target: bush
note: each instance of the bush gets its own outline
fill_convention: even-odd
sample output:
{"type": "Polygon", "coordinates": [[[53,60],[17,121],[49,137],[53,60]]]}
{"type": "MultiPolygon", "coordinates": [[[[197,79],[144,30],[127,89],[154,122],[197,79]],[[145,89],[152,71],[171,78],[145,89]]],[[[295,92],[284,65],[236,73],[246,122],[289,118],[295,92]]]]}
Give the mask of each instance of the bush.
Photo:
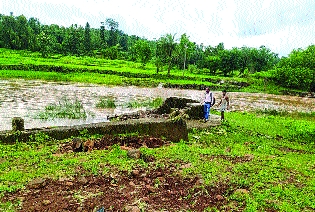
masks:
{"type": "Polygon", "coordinates": [[[309,90],[312,82],[314,78],[314,70],[308,69],[310,68],[300,67],[295,68],[289,67],[280,67],[275,69],[275,80],[281,85],[285,87],[296,89],[305,90],[309,90]]]}

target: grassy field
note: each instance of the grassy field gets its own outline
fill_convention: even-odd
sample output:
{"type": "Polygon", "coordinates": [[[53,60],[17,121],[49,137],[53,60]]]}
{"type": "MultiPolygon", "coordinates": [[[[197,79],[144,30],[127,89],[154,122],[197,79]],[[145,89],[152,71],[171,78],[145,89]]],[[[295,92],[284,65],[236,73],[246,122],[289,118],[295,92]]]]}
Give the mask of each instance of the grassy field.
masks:
{"type": "MultiPolygon", "coordinates": [[[[127,156],[127,152],[116,145],[107,150],[94,150],[90,152],[56,154],[57,150],[70,140],[55,141],[44,135],[39,134],[26,143],[17,143],[10,145],[0,145],[0,196],[9,195],[20,189],[24,188],[33,178],[49,178],[53,179],[72,178],[79,175],[90,176],[105,176],[115,173],[122,175],[128,175],[132,170],[141,168],[146,170],[172,167],[172,175],[179,175],[184,178],[202,177],[202,184],[195,186],[200,188],[208,186],[216,187],[225,185],[226,189],[222,195],[224,199],[224,205],[203,208],[207,211],[315,211],[315,127],[314,116],[307,118],[295,118],[289,114],[283,115],[271,115],[260,113],[230,113],[225,114],[227,121],[220,126],[202,130],[193,129],[189,134],[189,141],[176,143],[152,149],[144,147],[140,148],[142,155],[155,157],[155,161],[146,161],[142,159],[131,159],[127,156]]],[[[21,202],[12,200],[0,202],[0,211],[13,211],[20,206],[21,202]]],[[[83,139],[92,139],[100,136],[87,135],[82,132],[83,139]]],[[[145,206],[141,205],[145,212],[145,206]]]]}
{"type": "Polygon", "coordinates": [[[201,71],[193,73],[187,70],[184,71],[175,69],[171,71],[171,75],[168,77],[166,69],[156,74],[156,67],[152,64],[148,63],[145,69],[141,68],[141,64],[136,62],[117,60],[108,60],[99,58],[87,57],[82,57],[55,55],[48,58],[42,58],[39,53],[24,51],[16,51],[5,49],[0,49],[0,78],[4,79],[13,78],[20,78],[59,81],[66,81],[94,83],[108,85],[132,85],[148,87],[155,87],[161,83],[168,87],[188,88],[197,89],[204,89],[205,86],[209,86],[213,90],[218,90],[227,89],[230,91],[261,92],[279,94],[285,89],[278,87],[271,81],[265,81],[269,78],[268,74],[262,74],[250,75],[245,78],[238,77],[238,71],[229,77],[224,77],[219,74],[214,76],[201,71]]]}

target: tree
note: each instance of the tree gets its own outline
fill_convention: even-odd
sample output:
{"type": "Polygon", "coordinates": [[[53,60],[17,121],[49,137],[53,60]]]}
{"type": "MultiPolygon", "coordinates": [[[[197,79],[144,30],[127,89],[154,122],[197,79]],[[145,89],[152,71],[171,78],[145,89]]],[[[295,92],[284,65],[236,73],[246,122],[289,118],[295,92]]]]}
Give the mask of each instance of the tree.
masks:
{"type": "Polygon", "coordinates": [[[287,58],[282,58],[275,69],[274,78],[277,83],[285,87],[311,91],[314,90],[315,78],[315,45],[310,45],[305,50],[301,49],[295,50],[292,51],[287,58]]]}
{"type": "Polygon", "coordinates": [[[186,64],[189,59],[194,48],[194,43],[192,43],[189,39],[189,38],[186,34],[182,34],[181,37],[180,42],[178,46],[180,60],[180,64],[181,63],[183,64],[179,67],[183,69],[183,74],[184,76],[184,71],[186,68],[186,64]]]}
{"type": "Polygon", "coordinates": [[[176,56],[176,54],[174,54],[177,44],[175,41],[175,35],[167,34],[166,35],[161,37],[159,43],[160,41],[160,47],[162,51],[161,52],[165,58],[166,62],[168,66],[168,75],[170,75],[170,71],[174,64],[174,62],[173,62],[176,56]]]}
{"type": "Polygon", "coordinates": [[[41,25],[38,19],[31,17],[28,21],[28,25],[30,28],[30,35],[29,39],[30,43],[29,45],[29,49],[33,51],[39,51],[39,45],[37,41],[37,37],[38,37],[41,31],[41,25]]]}
{"type": "Polygon", "coordinates": [[[87,22],[85,27],[84,34],[84,48],[86,53],[89,54],[91,53],[91,32],[89,23],[87,22]]]}
{"type": "Polygon", "coordinates": [[[18,35],[16,31],[16,21],[14,17],[12,16],[4,16],[3,15],[2,20],[1,36],[3,43],[4,46],[2,47],[13,49],[18,49],[19,47],[19,39],[18,35]]]}
{"type": "Polygon", "coordinates": [[[76,23],[75,25],[71,25],[71,27],[67,29],[65,41],[63,42],[64,50],[68,53],[75,55],[80,55],[83,49],[81,44],[83,43],[83,33],[84,31],[82,27],[77,27],[76,23]]]}
{"type": "Polygon", "coordinates": [[[115,46],[118,42],[118,28],[119,24],[115,20],[111,18],[107,18],[105,22],[107,27],[109,30],[109,35],[108,42],[107,42],[109,46],[110,47],[115,46]]]}
{"type": "Polygon", "coordinates": [[[100,35],[101,47],[104,48],[105,46],[105,27],[104,22],[101,22],[100,31],[100,35]]]}
{"type": "Polygon", "coordinates": [[[42,57],[48,57],[51,52],[52,54],[53,50],[53,42],[51,36],[48,35],[43,31],[39,34],[38,39],[40,53],[42,54],[42,57]]]}
{"type": "Polygon", "coordinates": [[[147,62],[151,59],[152,55],[152,51],[148,42],[149,41],[143,40],[138,40],[135,46],[136,53],[142,64],[143,69],[144,68],[147,62]]]}

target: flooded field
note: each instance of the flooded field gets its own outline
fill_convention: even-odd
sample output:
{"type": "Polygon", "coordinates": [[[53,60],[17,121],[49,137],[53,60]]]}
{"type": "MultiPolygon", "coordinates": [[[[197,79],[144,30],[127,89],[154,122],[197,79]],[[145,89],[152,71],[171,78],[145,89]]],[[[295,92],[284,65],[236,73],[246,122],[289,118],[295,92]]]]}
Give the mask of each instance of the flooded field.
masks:
{"type": "MultiPolygon", "coordinates": [[[[42,127],[61,126],[66,126],[107,121],[107,117],[116,114],[130,113],[139,110],[145,110],[148,108],[129,108],[126,106],[128,102],[153,100],[158,97],[165,99],[172,96],[190,98],[200,101],[203,95],[203,91],[192,90],[170,89],[161,86],[154,88],[143,88],[130,86],[126,87],[114,87],[77,83],[68,83],[20,80],[0,80],[0,130],[11,130],[11,119],[14,117],[24,117],[26,129],[42,127]],[[79,100],[83,105],[84,109],[88,115],[86,119],[65,119],[43,120],[36,118],[39,112],[44,111],[47,105],[57,103],[64,98],[71,100],[79,100]],[[117,107],[114,109],[102,109],[96,108],[96,103],[103,97],[108,97],[113,98],[117,107]]],[[[315,99],[290,96],[253,93],[240,93],[234,92],[229,94],[231,101],[231,111],[237,111],[263,109],[270,109],[292,111],[315,112],[315,99]]],[[[214,91],[218,104],[221,92],[214,91]]]]}

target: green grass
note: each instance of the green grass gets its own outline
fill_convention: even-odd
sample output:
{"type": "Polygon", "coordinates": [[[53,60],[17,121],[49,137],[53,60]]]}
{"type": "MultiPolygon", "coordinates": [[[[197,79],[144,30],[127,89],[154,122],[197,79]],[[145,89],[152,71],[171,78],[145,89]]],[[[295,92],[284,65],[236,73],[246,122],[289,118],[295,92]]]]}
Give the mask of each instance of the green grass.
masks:
{"type": "Polygon", "coordinates": [[[73,101],[72,101],[65,97],[64,96],[57,104],[53,103],[46,106],[44,110],[44,111],[38,113],[35,118],[44,119],[66,118],[71,119],[86,119],[88,114],[85,110],[81,102],[77,99],[73,101]]]}
{"type": "MultiPolygon", "coordinates": [[[[98,150],[87,153],[71,153],[59,155],[54,155],[60,143],[42,134],[34,137],[27,143],[17,143],[10,145],[0,144],[0,196],[7,192],[13,192],[23,187],[34,178],[40,177],[57,179],[61,177],[71,177],[77,175],[103,175],[118,170],[130,171],[135,168],[142,167],[175,167],[174,173],[189,177],[202,175],[205,185],[219,185],[223,183],[228,185],[229,189],[224,195],[228,202],[229,207],[233,206],[236,212],[242,208],[247,211],[315,211],[315,205],[315,122],[302,115],[299,117],[283,114],[244,113],[228,112],[226,116],[226,121],[220,126],[202,130],[193,129],[189,134],[189,141],[176,143],[168,146],[152,149],[141,147],[142,155],[154,155],[155,161],[149,164],[141,159],[136,160],[128,158],[125,150],[121,150],[119,146],[115,145],[108,150],[98,150]],[[249,194],[236,193],[236,189],[247,189],[249,194]],[[184,168],[179,168],[183,164],[191,164],[184,168]]],[[[4,210],[15,207],[9,203],[0,203],[0,209],[4,210]]]]}

